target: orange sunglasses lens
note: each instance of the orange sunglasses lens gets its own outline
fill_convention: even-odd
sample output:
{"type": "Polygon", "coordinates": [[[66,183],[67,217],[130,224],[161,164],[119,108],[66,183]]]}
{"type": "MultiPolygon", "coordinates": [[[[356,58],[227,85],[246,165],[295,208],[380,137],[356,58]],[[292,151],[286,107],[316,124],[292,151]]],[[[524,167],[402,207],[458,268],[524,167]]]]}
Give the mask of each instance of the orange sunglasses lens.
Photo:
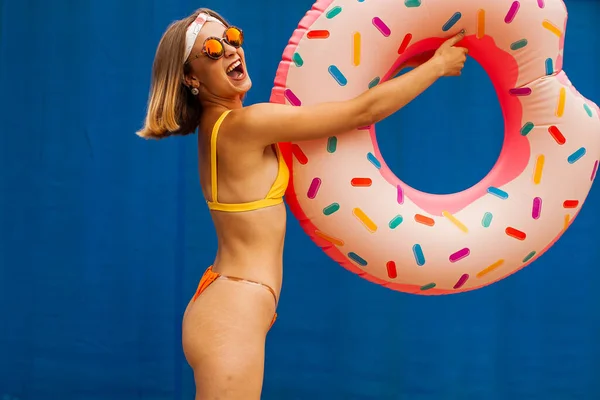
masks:
{"type": "Polygon", "coordinates": [[[222,44],[219,40],[215,39],[208,39],[204,44],[204,49],[207,55],[212,58],[218,58],[222,56],[224,52],[224,48],[222,44]]]}
{"type": "Polygon", "coordinates": [[[243,34],[241,30],[235,27],[229,27],[225,32],[224,38],[231,46],[236,47],[236,48],[241,46],[243,42],[243,34]]]}

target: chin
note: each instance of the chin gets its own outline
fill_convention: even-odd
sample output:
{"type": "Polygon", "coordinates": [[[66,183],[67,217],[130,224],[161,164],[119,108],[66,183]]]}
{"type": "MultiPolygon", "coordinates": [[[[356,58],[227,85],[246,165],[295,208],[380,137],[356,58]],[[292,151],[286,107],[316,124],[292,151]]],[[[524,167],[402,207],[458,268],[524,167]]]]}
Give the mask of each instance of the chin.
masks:
{"type": "Polygon", "coordinates": [[[252,82],[249,76],[245,75],[242,79],[236,80],[229,79],[231,85],[236,93],[237,94],[241,96],[245,96],[246,93],[250,90],[252,86],[252,82]]]}
{"type": "Polygon", "coordinates": [[[242,93],[244,95],[250,90],[252,86],[252,82],[249,76],[247,76],[244,81],[243,84],[238,87],[238,88],[242,93]]]}

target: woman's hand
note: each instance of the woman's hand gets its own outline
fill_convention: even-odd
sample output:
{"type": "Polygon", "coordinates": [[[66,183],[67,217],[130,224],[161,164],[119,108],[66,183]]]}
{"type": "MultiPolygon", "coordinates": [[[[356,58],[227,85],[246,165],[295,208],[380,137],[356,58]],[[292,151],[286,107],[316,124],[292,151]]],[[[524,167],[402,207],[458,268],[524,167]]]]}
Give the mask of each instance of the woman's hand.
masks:
{"type": "Polygon", "coordinates": [[[433,58],[437,56],[442,58],[437,60],[442,62],[445,76],[452,76],[459,75],[464,65],[468,51],[466,48],[458,47],[453,47],[464,38],[464,32],[462,32],[457,35],[447,40],[436,50],[428,50],[413,57],[408,60],[399,67],[398,71],[408,67],[415,68],[429,61],[433,58]]]}
{"type": "Polygon", "coordinates": [[[468,53],[468,49],[461,47],[456,47],[454,46],[464,38],[464,30],[461,33],[447,40],[440,46],[431,59],[431,62],[435,63],[441,68],[442,76],[458,76],[460,75],[466,61],[466,56],[468,53]]]}

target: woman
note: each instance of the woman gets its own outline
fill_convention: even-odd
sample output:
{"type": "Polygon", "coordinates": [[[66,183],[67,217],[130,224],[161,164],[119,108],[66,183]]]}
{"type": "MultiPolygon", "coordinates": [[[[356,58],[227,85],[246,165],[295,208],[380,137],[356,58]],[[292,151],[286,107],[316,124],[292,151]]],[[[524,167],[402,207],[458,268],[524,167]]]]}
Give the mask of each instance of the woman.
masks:
{"type": "Polygon", "coordinates": [[[194,372],[198,399],[259,399],[262,387],[266,334],[276,318],[276,308],[282,282],[282,255],[286,224],[286,210],[282,201],[289,173],[276,144],[280,142],[308,140],[336,135],[378,122],[402,108],[441,77],[459,75],[466,60],[466,49],[454,46],[464,37],[462,33],[446,41],[429,60],[410,72],[380,85],[349,101],[326,103],[314,106],[296,107],[266,103],[243,107],[242,101],[251,84],[242,47],[243,37],[241,30],[231,26],[218,14],[208,9],[200,9],[190,16],[170,25],[159,43],[153,67],[151,90],[145,126],[137,133],[143,138],[154,138],[191,134],[198,128],[199,173],[201,186],[213,219],[218,239],[218,248],[214,263],[204,274],[197,291],[186,309],[183,320],[183,347],[186,358],[194,372]]]}

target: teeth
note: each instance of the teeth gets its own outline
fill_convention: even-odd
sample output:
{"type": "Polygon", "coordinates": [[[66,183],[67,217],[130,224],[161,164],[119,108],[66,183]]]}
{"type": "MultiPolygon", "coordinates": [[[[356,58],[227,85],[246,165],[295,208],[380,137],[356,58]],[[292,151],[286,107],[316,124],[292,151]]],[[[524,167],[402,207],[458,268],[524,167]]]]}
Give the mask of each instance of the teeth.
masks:
{"type": "Polygon", "coordinates": [[[234,69],[240,65],[241,65],[241,62],[239,60],[235,62],[226,70],[226,73],[228,73],[232,71],[234,69]]]}

